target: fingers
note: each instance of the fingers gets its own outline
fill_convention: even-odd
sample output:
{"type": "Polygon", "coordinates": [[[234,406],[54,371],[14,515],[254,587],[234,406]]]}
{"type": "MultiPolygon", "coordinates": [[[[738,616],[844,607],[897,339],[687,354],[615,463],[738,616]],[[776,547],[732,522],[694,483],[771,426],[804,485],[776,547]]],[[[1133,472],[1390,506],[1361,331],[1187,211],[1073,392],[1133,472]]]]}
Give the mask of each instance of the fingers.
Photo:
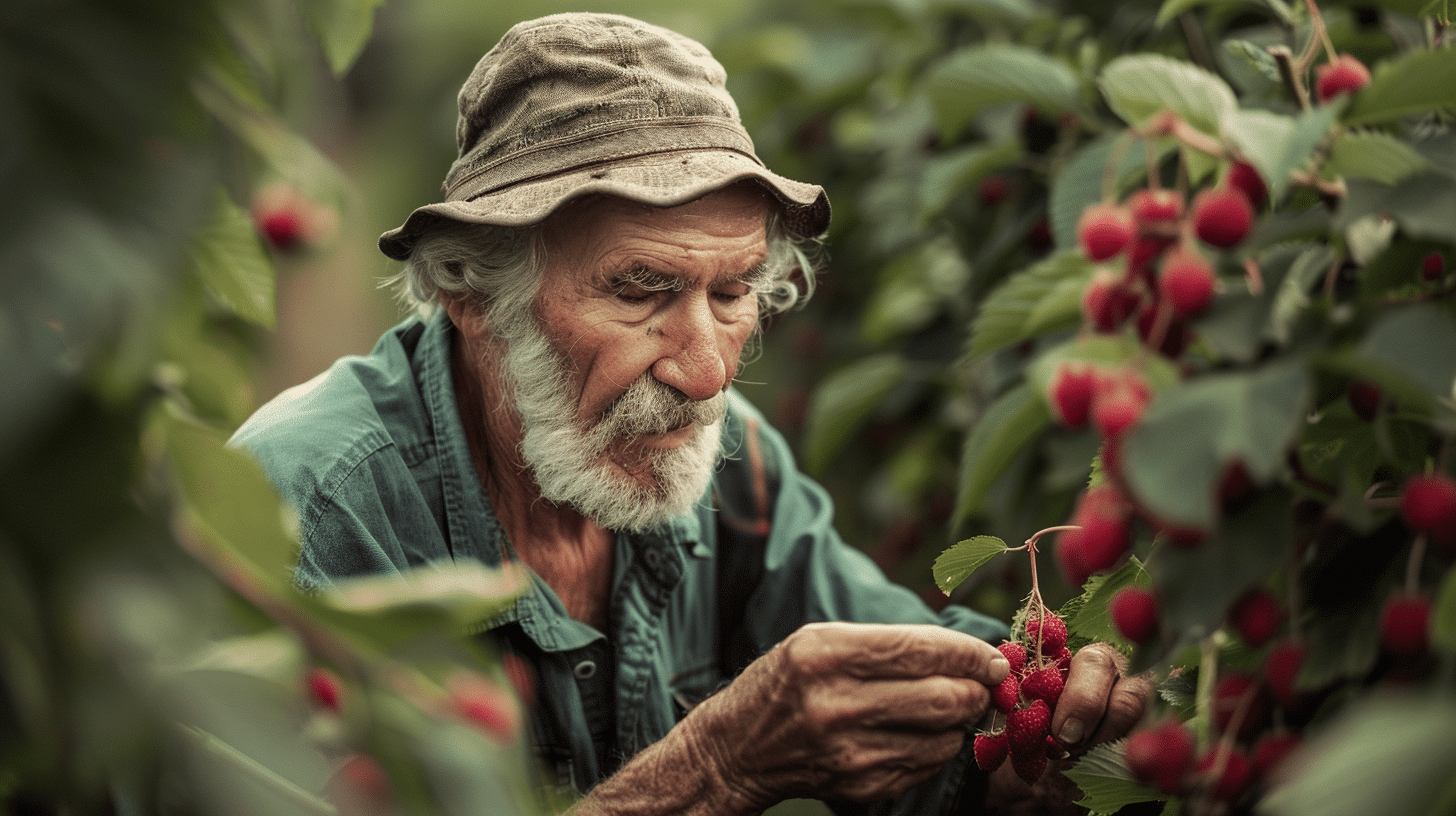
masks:
{"type": "Polygon", "coordinates": [[[990,693],[982,683],[961,678],[933,676],[911,680],[899,679],[864,681],[848,678],[817,696],[818,718],[832,727],[839,725],[878,729],[904,729],[931,731],[972,728],[980,721],[990,704],[990,693]]]}
{"type": "Polygon", "coordinates": [[[847,673],[862,679],[913,678],[940,675],[970,679],[993,687],[1009,673],[1009,663],[993,646],[975,637],[932,624],[877,624],[821,623],[802,627],[784,645],[795,651],[793,660],[811,671],[847,673]]]}
{"type": "Polygon", "coordinates": [[[1110,645],[1103,643],[1092,643],[1080,649],[1073,658],[1066,683],[1052,720],[1051,733],[1068,749],[1115,739],[1128,733],[1140,718],[1152,691],[1152,682],[1146,676],[1124,677],[1120,675],[1126,664],[1126,659],[1110,645]]]}

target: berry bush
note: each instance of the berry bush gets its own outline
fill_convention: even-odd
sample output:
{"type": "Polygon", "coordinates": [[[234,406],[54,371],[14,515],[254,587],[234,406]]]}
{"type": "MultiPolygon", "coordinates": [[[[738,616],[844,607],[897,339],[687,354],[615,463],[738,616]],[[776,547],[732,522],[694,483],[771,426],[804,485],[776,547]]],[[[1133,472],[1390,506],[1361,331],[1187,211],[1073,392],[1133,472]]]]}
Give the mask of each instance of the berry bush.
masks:
{"type": "MultiPolygon", "coordinates": [[[[732,54],[757,71],[747,112],[787,173],[828,180],[838,209],[824,294],[801,325],[784,325],[765,350],[768,365],[825,378],[810,396],[788,388],[768,399],[859,526],[849,532],[895,575],[1014,618],[1015,643],[1030,651],[1027,631],[1053,609],[1066,621],[1070,648],[1108,640],[1160,685],[1146,722],[1128,739],[1063,764],[1094,814],[1165,798],[1167,813],[1444,813],[1456,806],[1456,756],[1446,746],[1456,715],[1456,280],[1447,261],[1456,247],[1456,57],[1444,3],[1005,3],[912,4],[823,1],[739,36],[732,54]]],[[[976,749],[983,767],[1010,760],[1026,780],[1039,778],[1047,747],[1035,745],[1052,655],[1043,650],[998,695],[976,749]]]]}

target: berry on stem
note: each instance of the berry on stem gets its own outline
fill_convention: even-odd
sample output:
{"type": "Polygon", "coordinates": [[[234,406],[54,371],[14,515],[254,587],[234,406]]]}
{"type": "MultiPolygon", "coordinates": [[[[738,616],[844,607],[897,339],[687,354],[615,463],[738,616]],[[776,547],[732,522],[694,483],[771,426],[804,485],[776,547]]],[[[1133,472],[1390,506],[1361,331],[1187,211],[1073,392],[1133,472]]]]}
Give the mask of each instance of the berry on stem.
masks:
{"type": "Polygon", "coordinates": [[[1256,208],[1262,206],[1267,199],[1268,189],[1262,177],[1252,165],[1241,161],[1235,161],[1230,168],[1226,181],[1228,185],[1243,192],[1252,206],[1256,208]]]}
{"type": "Polygon", "coordinates": [[[1228,615],[1228,623],[1246,644],[1254,648],[1259,648],[1269,641],[1277,631],[1282,618],[1282,612],[1278,599],[1269,591],[1260,587],[1245,592],[1230,609],[1228,615]]]}
{"type": "Polygon", "coordinates": [[[989,773],[998,769],[1005,761],[1008,755],[1009,745],[1005,730],[990,734],[983,733],[977,735],[973,742],[973,749],[977,765],[980,769],[989,773]]]}
{"type": "Polygon", "coordinates": [[[1377,414],[1384,392],[1378,385],[1366,380],[1354,380],[1347,386],[1347,399],[1356,416],[1366,422],[1373,421],[1377,414]]]}
{"type": "Polygon", "coordinates": [[[1242,716],[1237,725],[1237,735],[1241,738],[1248,738],[1259,732],[1269,713],[1269,705],[1262,686],[1247,674],[1236,672],[1221,677],[1215,687],[1212,708],[1212,718],[1216,733],[1226,733],[1242,710],[1242,716]]]}
{"type": "Polygon", "coordinates": [[[1296,679],[1307,655],[1307,647],[1298,641],[1288,640],[1272,648],[1264,660],[1263,671],[1267,685],[1279,705],[1285,709],[1292,710],[1299,708],[1306,698],[1306,693],[1296,687],[1296,679]]]}
{"type": "Polygon", "coordinates": [[[1128,371],[1109,378],[1102,385],[1094,396],[1091,412],[1093,422],[1105,439],[1118,439],[1129,428],[1138,422],[1151,396],[1151,392],[1145,380],[1136,372],[1128,371]]]}
{"type": "Polygon", "coordinates": [[[1039,640],[1041,644],[1040,653],[1044,655],[1054,654],[1066,646],[1068,634],[1067,628],[1062,618],[1054,612],[1043,609],[1041,615],[1029,618],[1026,625],[1027,640],[1034,646],[1039,640]]]}
{"type": "Polygon", "coordinates": [[[1081,303],[1084,321],[1096,331],[1105,333],[1115,331],[1134,313],[1140,298],[1126,283],[1121,276],[1109,268],[1104,267],[1097,270],[1083,292],[1081,303]]]}
{"type": "Polygon", "coordinates": [[[1446,535],[1456,531],[1456,481],[1443,473],[1416,474],[1405,481],[1400,499],[1401,512],[1406,522],[1413,530],[1439,535],[1446,535]]]}
{"type": "Polygon", "coordinates": [[[1252,769],[1247,755],[1237,748],[1219,744],[1208,750],[1199,761],[1195,770],[1203,783],[1208,785],[1210,794],[1219,799],[1230,801],[1237,799],[1246,791],[1252,780],[1252,769]]]}
{"type": "Polygon", "coordinates": [[[1072,362],[1059,364],[1050,385],[1050,401],[1059,420],[1068,428],[1079,428],[1085,425],[1089,415],[1092,398],[1098,379],[1096,369],[1091,365],[1072,362]]]}
{"type": "Polygon", "coordinates": [[[1144,189],[1134,192],[1129,198],[1129,206],[1133,221],[1140,233],[1164,234],[1176,231],[1177,223],[1183,215],[1184,203],[1183,195],[1175,190],[1159,189],[1144,189]]]}
{"type": "Polygon", "coordinates": [[[306,680],[309,691],[314,700],[321,706],[332,711],[338,711],[340,706],[340,682],[338,676],[329,670],[321,667],[313,667],[308,671],[306,680]]]}
{"type": "Polygon", "coordinates": [[[1024,708],[1015,710],[1008,714],[1006,731],[1012,755],[1033,753],[1044,756],[1044,739],[1048,732],[1051,714],[1050,709],[1045,701],[1037,699],[1024,708]]]}
{"type": "Polygon", "coordinates": [[[1134,233],[1134,229],[1131,214],[1126,207],[1114,203],[1106,202],[1091,205],[1084,210],[1078,221],[1077,230],[1079,243],[1089,259],[1098,262],[1108,260],[1121,252],[1129,243],[1134,233]]]}
{"type": "Polygon", "coordinates": [[[1078,562],[1089,574],[1112,568],[1131,546],[1130,507],[1118,489],[1109,482],[1090,488],[1082,494],[1070,523],[1080,527],[1078,562]]]}
{"type": "Polygon", "coordinates": [[[1412,657],[1424,654],[1429,647],[1430,631],[1431,603],[1423,597],[1408,595],[1396,595],[1387,600],[1382,610],[1380,628],[1382,647],[1391,654],[1401,657],[1412,657]]]}
{"type": "Polygon", "coordinates": [[[1320,102],[1327,102],[1342,93],[1353,93],[1369,84],[1371,76],[1367,67],[1356,58],[1348,54],[1340,54],[1330,62],[1316,67],[1316,84],[1317,96],[1320,102]]]}
{"type": "Polygon", "coordinates": [[[1186,725],[1176,720],[1168,721],[1138,732],[1129,738],[1126,745],[1126,761],[1134,776],[1143,783],[1153,785],[1165,794],[1174,794],[1183,790],[1183,780],[1193,763],[1195,747],[1193,735],[1186,725]]]}
{"type": "Polygon", "coordinates": [[[1122,635],[1134,643],[1141,644],[1151,640],[1159,629],[1159,606],[1155,594],[1146,588],[1130,586],[1120,590],[1114,595],[1109,604],[1109,611],[1113,624],[1122,635]]]}
{"type": "Polygon", "coordinates": [[[1158,280],[1159,295],[1168,301],[1177,317],[1187,318],[1202,312],[1212,299],[1215,283],[1215,274],[1212,265],[1196,252],[1181,247],[1170,251],[1164,258],[1158,280]]]}
{"type": "Polygon", "coordinates": [[[1008,641],[997,646],[998,651],[1009,661],[1011,674],[1020,675],[1026,663],[1027,654],[1025,646],[1018,642],[1008,641]]]}
{"type": "Polygon", "coordinates": [[[1229,186],[1200,191],[1194,198],[1193,207],[1194,230],[1199,239],[1215,247],[1228,248],[1240,243],[1248,233],[1254,218],[1253,206],[1249,199],[1240,189],[1229,186]]]}
{"type": "Polygon", "coordinates": [[[1031,699],[1043,700],[1050,706],[1054,706],[1060,697],[1063,689],[1063,678],[1059,667],[1053,665],[1046,668],[1040,669],[1029,674],[1021,687],[1024,695],[1031,699]]]}
{"type": "Polygon", "coordinates": [[[1019,703],[1021,685],[1017,673],[1011,673],[992,689],[992,698],[994,706],[1003,713],[1011,713],[1019,703]]]}
{"type": "Polygon", "coordinates": [[[1437,280],[1443,276],[1445,271],[1444,257],[1438,252],[1434,252],[1427,255],[1423,258],[1421,269],[1421,275],[1423,281],[1430,282],[1437,280]]]}

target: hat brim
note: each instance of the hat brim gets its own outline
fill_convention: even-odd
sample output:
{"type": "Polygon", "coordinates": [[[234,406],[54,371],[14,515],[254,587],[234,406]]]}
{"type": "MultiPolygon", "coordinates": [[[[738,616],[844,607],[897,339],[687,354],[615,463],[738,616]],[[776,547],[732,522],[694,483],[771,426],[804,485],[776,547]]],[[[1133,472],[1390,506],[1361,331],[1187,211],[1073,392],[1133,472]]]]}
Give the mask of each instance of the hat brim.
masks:
{"type": "Polygon", "coordinates": [[[415,209],[401,226],[380,236],[379,247],[384,254],[399,261],[407,260],[415,243],[441,221],[508,227],[525,227],[540,223],[565,202],[588,194],[606,194],[661,208],[682,205],[742,180],[757,181],[779,201],[790,232],[805,237],[817,237],[829,227],[830,205],[823,187],[794,181],[772,173],[750,157],[731,150],[696,150],[657,153],[580,168],[484,192],[463,200],[440,202],[415,209]]]}

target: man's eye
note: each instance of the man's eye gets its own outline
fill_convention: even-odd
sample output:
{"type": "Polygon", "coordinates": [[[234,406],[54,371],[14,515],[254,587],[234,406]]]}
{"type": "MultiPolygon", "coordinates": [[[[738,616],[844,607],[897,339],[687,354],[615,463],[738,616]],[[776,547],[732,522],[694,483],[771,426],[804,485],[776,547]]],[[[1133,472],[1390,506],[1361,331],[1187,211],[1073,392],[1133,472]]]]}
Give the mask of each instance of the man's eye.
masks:
{"type": "Polygon", "coordinates": [[[713,296],[721,301],[729,303],[736,302],[752,294],[751,288],[745,285],[737,285],[714,291],[713,296]]]}
{"type": "Polygon", "coordinates": [[[621,301],[631,304],[638,304],[647,302],[656,292],[635,286],[620,287],[614,295],[621,301]]]}

